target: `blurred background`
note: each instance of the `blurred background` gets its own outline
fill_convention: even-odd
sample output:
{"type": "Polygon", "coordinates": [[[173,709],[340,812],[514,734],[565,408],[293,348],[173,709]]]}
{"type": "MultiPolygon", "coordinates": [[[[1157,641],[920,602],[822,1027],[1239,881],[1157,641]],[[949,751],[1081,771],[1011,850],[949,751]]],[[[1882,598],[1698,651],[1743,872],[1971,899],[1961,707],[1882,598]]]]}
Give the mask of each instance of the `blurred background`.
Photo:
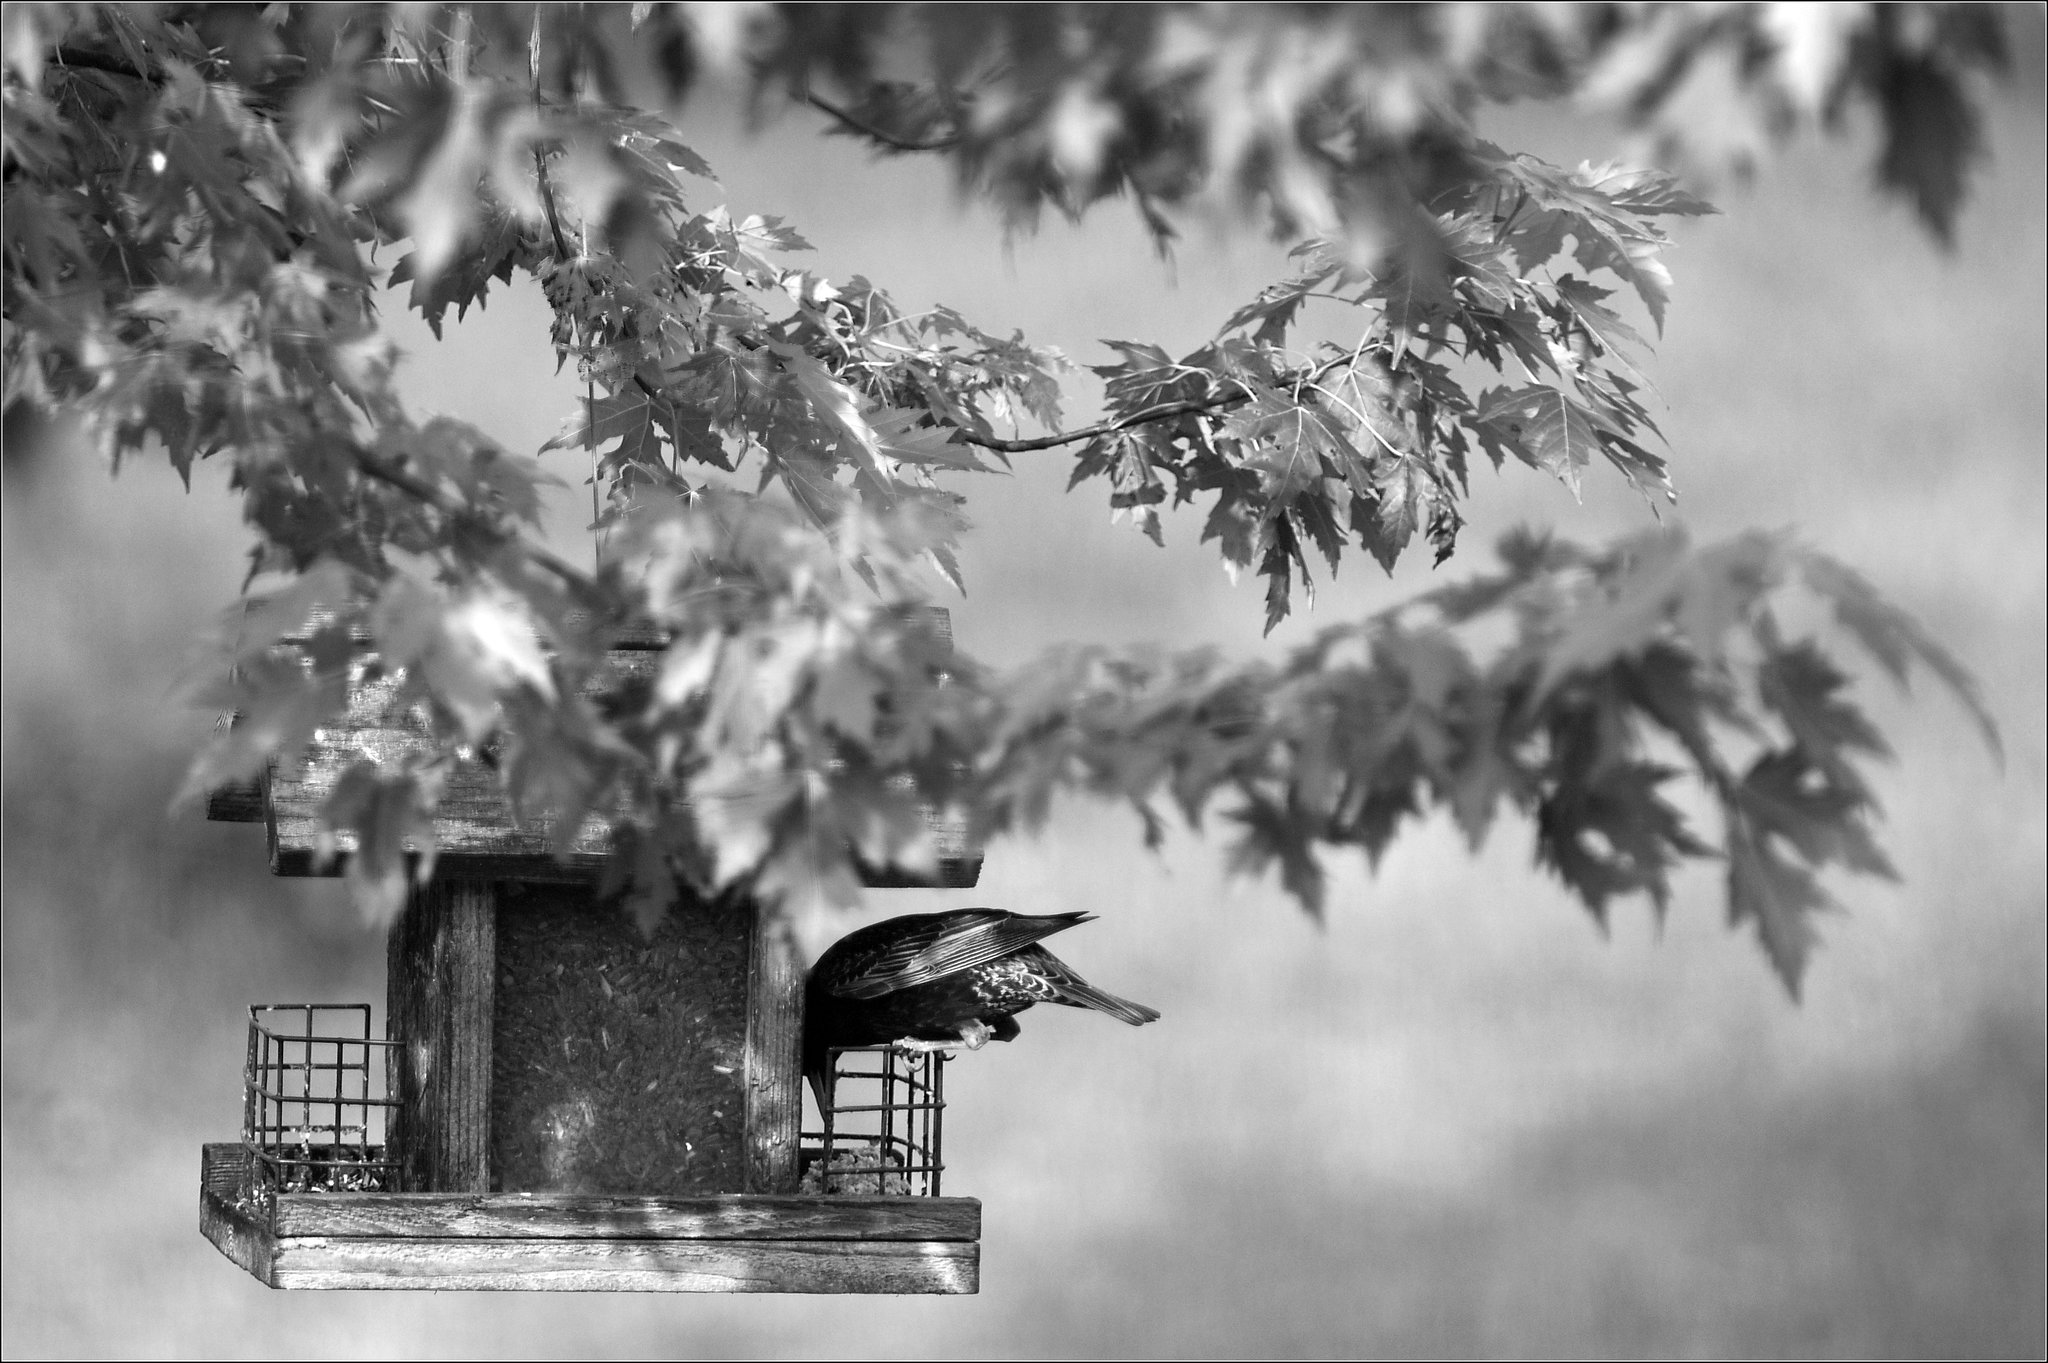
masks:
{"type": "MultiPolygon", "coordinates": [[[[1753,526],[1793,526],[1915,612],[1979,675],[2007,741],[2001,770],[1948,696],[1859,683],[1898,757],[1877,776],[1902,885],[1847,881],[1799,1006],[1786,999],[1751,937],[1728,932],[1718,877],[1692,874],[1660,932],[1645,905],[1620,909],[1607,936],[1529,861],[1530,829],[1508,822],[1476,859],[1444,818],[1409,833],[1377,871],[1335,862],[1328,922],[1318,927],[1268,883],[1226,880],[1220,851],[1183,832],[1153,855],[1123,812],[1065,806],[1041,840],[996,843],[975,892],[874,891],[860,921],[966,903],[1102,915],[1056,945],[1088,979],[1164,1012],[1141,1032],[1072,1010],[1033,1010],[1018,1042],[965,1057],[950,1070],[947,1190],[984,1200],[982,1293],[959,1299],[268,1292],[198,1234],[199,1144],[236,1138],[246,1004],[383,999],[384,948],[333,881],[269,878],[260,826],[211,824],[166,806],[215,716],[189,708],[178,682],[241,579],[246,538],[218,471],[199,469],[188,496],[164,466],[108,468],[65,429],[9,422],[5,469],[4,1349],[11,1356],[984,1356],[1051,1355],[2040,1356],[2044,1348],[2044,364],[2043,96],[2036,11],[1952,256],[1869,191],[1867,137],[1806,149],[1714,194],[1727,214],[1678,228],[1676,304],[1655,367],[1685,523],[1702,539],[1753,526]]],[[[819,248],[814,269],[868,275],[911,309],[944,300],[978,322],[1100,362],[1102,337],[1193,347],[1285,263],[1250,235],[1195,235],[1164,265],[1117,207],[1007,242],[989,214],[959,205],[939,168],[871,159],[797,114],[750,138],[734,102],[701,95],[681,120],[739,213],[782,213],[819,248]]],[[[1259,587],[1229,585],[1190,514],[1169,521],[1165,551],[1110,520],[1099,484],[1065,495],[1066,456],[1021,455],[1013,476],[964,484],[978,523],[954,620],[962,647],[999,666],[1065,639],[1261,646],[1259,587]]],[[[416,407],[474,420],[515,450],[537,450],[580,398],[547,349],[545,307],[533,287],[502,290],[439,345],[391,299],[416,407]]],[[[1584,504],[1527,470],[1479,471],[1460,574],[1480,567],[1491,539],[1521,521],[1600,540],[1650,521],[1619,479],[1590,478],[1584,504]]],[[[1362,557],[1267,646],[1395,600],[1433,578],[1419,553],[1390,581],[1362,557]]],[[[1565,163],[1613,154],[1613,130],[1516,107],[1488,120],[1490,137],[1565,163]]],[[[583,544],[579,456],[550,455],[564,481],[558,536],[583,544]]]]}

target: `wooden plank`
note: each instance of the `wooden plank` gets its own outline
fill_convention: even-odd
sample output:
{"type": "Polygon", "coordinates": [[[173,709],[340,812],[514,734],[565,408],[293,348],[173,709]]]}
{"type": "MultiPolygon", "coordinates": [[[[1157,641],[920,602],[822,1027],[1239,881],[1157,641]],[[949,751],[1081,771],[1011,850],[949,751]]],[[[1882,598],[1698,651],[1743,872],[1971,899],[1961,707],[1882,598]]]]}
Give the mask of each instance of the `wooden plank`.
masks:
{"type": "MultiPolygon", "coordinates": [[[[334,836],[339,855],[321,863],[319,813],[343,770],[366,755],[388,765],[427,748],[426,718],[418,705],[404,701],[398,676],[371,677],[364,668],[374,656],[365,650],[354,661],[347,714],[337,723],[318,731],[295,771],[272,762],[268,775],[267,819],[271,870],[284,876],[332,876],[342,874],[355,837],[344,830],[334,836]]],[[[590,883],[600,879],[612,849],[612,828],[622,810],[616,807],[591,811],[559,855],[547,836],[545,811],[530,811],[526,822],[516,821],[493,768],[482,760],[458,760],[446,772],[436,818],[437,872],[445,877],[590,883]]],[[[938,864],[934,870],[860,866],[864,882],[875,887],[968,887],[977,883],[982,851],[966,842],[964,821],[928,808],[925,815],[937,844],[938,864]]],[[[661,668],[663,637],[643,631],[623,636],[584,691],[589,696],[650,683],[661,668]]],[[[951,653],[950,619],[943,608],[932,608],[931,627],[943,653],[951,653]]],[[[223,811],[239,809],[239,797],[223,797],[223,811]]]]}
{"type": "MultiPolygon", "coordinates": [[[[607,849],[601,852],[573,851],[559,857],[544,851],[495,853],[487,852],[443,852],[436,858],[435,875],[450,880],[506,881],[593,886],[601,881],[610,856],[607,830],[607,849]]],[[[343,851],[333,863],[320,864],[314,848],[274,844],[270,856],[270,873],[282,877],[307,878],[336,878],[345,872],[349,852],[343,851]]],[[[407,854],[408,874],[416,865],[416,858],[407,854]]]]}
{"type": "Polygon", "coordinates": [[[203,1191],[201,1201],[201,1232],[225,1257],[267,1285],[275,1285],[270,1274],[276,1257],[276,1239],[236,1206],[214,1193],[203,1191]]]}
{"type": "Polygon", "coordinates": [[[635,1240],[404,1240],[295,1237],[278,1240],[269,1283],[283,1289],[364,1289],[962,1294],[978,1292],[979,1246],[971,1242],[635,1240]]]}
{"type": "MultiPolygon", "coordinates": [[[[281,875],[339,875],[353,846],[353,833],[336,834],[340,856],[320,865],[318,814],[344,769],[366,755],[388,766],[430,746],[421,707],[404,701],[398,676],[369,677],[364,669],[371,656],[366,653],[354,662],[347,713],[336,725],[318,730],[297,770],[289,773],[273,762],[270,771],[270,849],[272,872],[281,875]]],[[[447,771],[437,811],[438,872],[446,877],[594,880],[611,850],[611,828],[617,809],[597,809],[588,814],[558,860],[546,830],[545,810],[523,823],[515,819],[492,766],[479,759],[457,761],[447,771]]],[[[656,675],[662,655],[639,648],[615,649],[585,691],[588,696],[649,682],[656,675]]]]}
{"type": "Polygon", "coordinates": [[[453,1194],[303,1193],[276,1195],[272,1225],[277,1235],[334,1238],[442,1239],[679,1239],[849,1241],[975,1241],[981,1233],[981,1203],[973,1198],[906,1198],[743,1195],[697,1198],[624,1197],[562,1193],[469,1195],[453,1194]]]}
{"type": "MultiPolygon", "coordinates": [[[[610,632],[610,649],[615,650],[640,650],[659,651],[665,649],[673,638],[669,632],[641,626],[614,626],[610,632]]],[[[310,643],[318,630],[332,623],[337,615],[333,610],[323,607],[311,610],[300,626],[280,639],[281,643],[299,645],[310,643]]],[[[568,613],[570,621],[579,626],[589,623],[592,617],[590,612],[578,609],[568,613]]],[[[359,626],[351,630],[351,641],[360,646],[371,642],[369,633],[359,626]]],[[[262,605],[263,598],[251,598],[250,605],[262,605]]]]}
{"type": "Polygon", "coordinates": [[[749,966],[746,1053],[746,1190],[757,1194],[794,1192],[800,1180],[798,1151],[802,1106],[801,1046],[804,968],[787,919],[765,907],[756,907],[749,966]]]}
{"type": "Polygon", "coordinates": [[[238,1142],[228,1143],[207,1143],[202,1148],[202,1188],[230,1199],[249,1184],[251,1159],[246,1148],[238,1142]]]}
{"type": "MultiPolygon", "coordinates": [[[[283,1236],[422,1238],[640,1238],[969,1241],[981,1237],[981,1203],[975,1198],[828,1197],[805,1195],[730,1195],[682,1198],[554,1193],[335,1193],[278,1193],[268,1200],[273,1212],[258,1225],[283,1236]]],[[[240,1142],[219,1142],[203,1146],[202,1187],[230,1204],[248,1183],[249,1157],[240,1142]]]]}
{"type": "Polygon", "coordinates": [[[266,808],[262,778],[242,782],[228,783],[208,792],[205,817],[208,821],[262,823],[266,821],[266,808]]]}
{"type": "Polygon", "coordinates": [[[201,1231],[223,1255],[270,1287],[290,1289],[376,1289],[873,1293],[971,1293],[978,1292],[980,1204],[972,1199],[819,1198],[741,1196],[686,1199],[616,1198],[569,1195],[279,1194],[259,1205],[244,1198],[247,1156],[238,1143],[208,1143],[202,1150],[201,1231]]]}
{"type": "MultiPolygon", "coordinates": [[[[262,823],[267,821],[267,798],[265,774],[260,774],[245,781],[228,782],[208,792],[205,817],[210,821],[262,823]]],[[[242,721],[242,713],[236,710],[228,719],[231,728],[242,721]]]]}
{"type": "Polygon", "coordinates": [[[239,1143],[206,1143],[202,1148],[200,1228],[204,1237],[231,1261],[267,1284],[275,1251],[275,1239],[254,1205],[243,1199],[248,1187],[248,1155],[239,1143]]]}
{"type": "Polygon", "coordinates": [[[423,891],[415,890],[387,940],[387,1029],[397,1042],[392,1089],[401,1104],[393,1113],[387,1139],[399,1169],[400,1189],[409,1192],[488,1192],[489,1184],[491,1056],[495,978],[495,886],[490,882],[435,880],[423,891]]]}
{"type": "MultiPolygon", "coordinates": [[[[274,1211],[260,1224],[281,1236],[423,1238],[693,1238],[700,1239],[965,1241],[981,1237],[981,1203],[975,1198],[828,1197],[808,1195],[731,1195],[679,1198],[553,1193],[333,1193],[277,1193],[267,1201],[274,1211]]],[[[202,1187],[230,1204],[248,1184],[250,1165],[246,1149],[236,1141],[203,1146],[202,1187]]]]}

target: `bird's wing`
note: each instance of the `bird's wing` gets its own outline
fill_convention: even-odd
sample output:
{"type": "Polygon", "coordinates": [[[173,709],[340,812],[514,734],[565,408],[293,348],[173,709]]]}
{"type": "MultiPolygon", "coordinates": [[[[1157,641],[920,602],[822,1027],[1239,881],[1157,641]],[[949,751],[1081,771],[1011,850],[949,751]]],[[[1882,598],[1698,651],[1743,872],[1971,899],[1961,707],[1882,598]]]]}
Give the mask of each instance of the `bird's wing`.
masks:
{"type": "Polygon", "coordinates": [[[1158,1020],[1161,1015],[1157,1010],[1110,993],[1088,983],[1068,965],[1042,947],[1021,958],[1026,966],[1051,988],[1053,1002],[1096,1010],[1135,1026],[1158,1020]]]}
{"type": "Polygon", "coordinates": [[[977,909],[930,916],[926,921],[909,923],[862,959],[845,961],[843,968],[832,972],[827,986],[832,994],[843,999],[868,1000],[930,982],[1003,957],[1066,928],[1091,919],[1092,915],[1077,912],[1040,916],[1017,915],[993,909],[977,909]]]}

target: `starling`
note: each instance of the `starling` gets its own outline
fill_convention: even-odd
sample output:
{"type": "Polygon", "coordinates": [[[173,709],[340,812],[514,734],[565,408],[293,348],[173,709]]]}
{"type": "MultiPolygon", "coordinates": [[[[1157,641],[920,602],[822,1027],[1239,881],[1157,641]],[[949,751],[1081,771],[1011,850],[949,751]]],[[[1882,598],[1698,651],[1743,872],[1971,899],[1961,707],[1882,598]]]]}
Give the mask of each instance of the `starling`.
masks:
{"type": "Polygon", "coordinates": [[[1040,1001],[1094,1009],[1136,1026],[1158,1019],[1158,1011],[1096,989],[1038,943],[1041,939],[1094,918],[1083,911],[1031,917],[989,908],[969,908],[948,912],[901,916],[854,931],[826,950],[807,978],[804,1053],[805,1071],[823,1106],[828,1047],[896,1044],[911,1049],[979,1048],[991,1039],[1008,1042],[1020,1033],[1014,1015],[1040,1001]]]}

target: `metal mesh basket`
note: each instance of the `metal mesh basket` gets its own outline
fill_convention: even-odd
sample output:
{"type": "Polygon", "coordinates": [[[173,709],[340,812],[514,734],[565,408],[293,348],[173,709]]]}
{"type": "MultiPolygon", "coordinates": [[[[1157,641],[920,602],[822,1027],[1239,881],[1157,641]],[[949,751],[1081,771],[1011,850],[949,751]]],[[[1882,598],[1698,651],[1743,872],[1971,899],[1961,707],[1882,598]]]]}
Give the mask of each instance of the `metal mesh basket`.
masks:
{"type": "Polygon", "coordinates": [[[390,1065],[395,1043],[370,1034],[370,1005],[251,1005],[246,1067],[243,1137],[256,1187],[276,1192],[387,1191],[396,1187],[395,1162],[388,1157],[385,1126],[396,1101],[391,1098],[390,1065]]]}
{"type": "Polygon", "coordinates": [[[828,1098],[820,1117],[822,1130],[803,1132],[801,1191],[832,1195],[939,1196],[942,1170],[943,1069],[947,1056],[942,1052],[905,1052],[890,1046],[830,1048],[828,1098]]]}

